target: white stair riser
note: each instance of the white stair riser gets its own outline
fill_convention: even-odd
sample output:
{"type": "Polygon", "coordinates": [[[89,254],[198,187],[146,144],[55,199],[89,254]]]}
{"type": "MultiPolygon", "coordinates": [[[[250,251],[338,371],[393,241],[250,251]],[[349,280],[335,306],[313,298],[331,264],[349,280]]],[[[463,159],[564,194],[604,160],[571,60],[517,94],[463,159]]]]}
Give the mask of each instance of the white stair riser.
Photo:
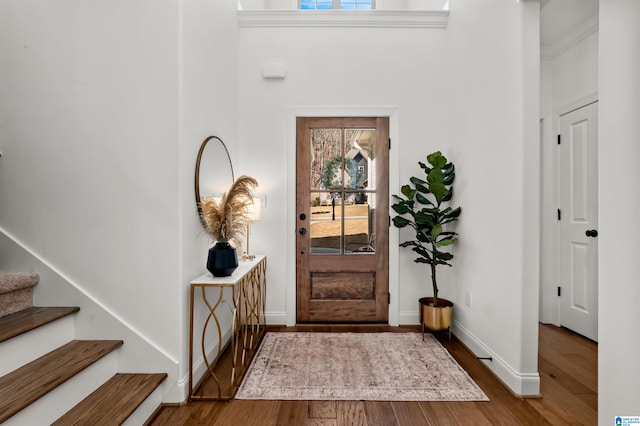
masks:
{"type": "Polygon", "coordinates": [[[64,383],[7,420],[2,426],[48,425],[52,423],[85,398],[109,379],[117,372],[118,358],[118,350],[115,350],[64,383]]]}
{"type": "Polygon", "coordinates": [[[123,424],[123,426],[138,426],[143,425],[163,402],[163,390],[162,386],[157,387],[145,400],[128,418],[123,424]]]}
{"type": "Polygon", "coordinates": [[[57,320],[53,322],[10,339],[0,344],[0,377],[44,355],[74,339],[74,318],[72,315],[57,320]]]}

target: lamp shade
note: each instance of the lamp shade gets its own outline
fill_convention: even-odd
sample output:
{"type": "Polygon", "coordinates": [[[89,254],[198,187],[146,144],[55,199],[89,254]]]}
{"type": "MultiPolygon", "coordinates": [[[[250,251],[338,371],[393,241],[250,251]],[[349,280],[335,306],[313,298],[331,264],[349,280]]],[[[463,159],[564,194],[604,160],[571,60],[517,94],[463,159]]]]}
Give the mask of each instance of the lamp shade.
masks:
{"type": "Polygon", "coordinates": [[[247,213],[249,220],[253,221],[260,220],[261,212],[261,199],[257,197],[253,197],[253,203],[249,205],[247,209],[247,213]]]}

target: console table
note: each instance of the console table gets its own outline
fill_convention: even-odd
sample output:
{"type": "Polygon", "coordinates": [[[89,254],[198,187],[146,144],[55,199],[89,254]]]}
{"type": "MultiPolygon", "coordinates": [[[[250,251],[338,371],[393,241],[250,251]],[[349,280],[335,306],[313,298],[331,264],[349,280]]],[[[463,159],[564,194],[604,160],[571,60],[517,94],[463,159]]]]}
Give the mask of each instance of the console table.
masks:
{"type": "Polygon", "coordinates": [[[265,332],[266,326],[265,318],[266,264],[266,256],[258,256],[250,260],[241,260],[238,267],[230,277],[213,277],[211,273],[207,273],[191,281],[190,289],[189,378],[189,400],[227,400],[232,399],[265,332]],[[206,369],[201,379],[194,387],[194,303],[201,303],[205,306],[206,318],[203,324],[200,349],[206,369]],[[222,328],[219,316],[216,310],[224,305],[223,298],[225,290],[231,293],[231,330],[230,337],[224,341],[222,328]],[[209,355],[205,337],[212,335],[217,338],[217,350],[209,355]],[[224,355],[225,366],[218,365],[227,347],[231,353],[224,355]],[[201,295],[201,301],[195,301],[196,293],[201,295]],[[226,365],[229,356],[231,358],[230,366],[226,365]]]}

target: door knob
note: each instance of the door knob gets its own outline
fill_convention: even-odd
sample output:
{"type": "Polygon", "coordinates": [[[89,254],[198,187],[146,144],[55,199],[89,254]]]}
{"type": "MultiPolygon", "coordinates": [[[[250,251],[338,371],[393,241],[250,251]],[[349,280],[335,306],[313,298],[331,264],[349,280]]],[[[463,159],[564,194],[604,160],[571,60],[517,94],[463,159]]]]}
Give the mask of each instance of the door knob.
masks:
{"type": "Polygon", "coordinates": [[[594,229],[592,230],[587,230],[585,233],[586,236],[589,237],[597,237],[598,235],[598,231],[594,229]]]}
{"type": "Polygon", "coordinates": [[[305,235],[307,231],[306,228],[300,228],[299,231],[300,235],[305,235]]]}

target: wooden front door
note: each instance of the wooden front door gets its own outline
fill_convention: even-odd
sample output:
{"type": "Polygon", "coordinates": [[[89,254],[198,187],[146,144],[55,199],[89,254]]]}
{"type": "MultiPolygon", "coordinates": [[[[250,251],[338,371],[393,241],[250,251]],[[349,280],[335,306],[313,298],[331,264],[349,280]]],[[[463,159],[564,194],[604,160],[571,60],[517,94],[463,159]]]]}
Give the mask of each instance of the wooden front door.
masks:
{"type": "Polygon", "coordinates": [[[297,118],[297,154],[296,209],[297,237],[296,242],[297,318],[298,323],[310,322],[349,323],[361,322],[388,323],[388,238],[389,216],[388,166],[389,146],[389,118],[297,118]]]}

